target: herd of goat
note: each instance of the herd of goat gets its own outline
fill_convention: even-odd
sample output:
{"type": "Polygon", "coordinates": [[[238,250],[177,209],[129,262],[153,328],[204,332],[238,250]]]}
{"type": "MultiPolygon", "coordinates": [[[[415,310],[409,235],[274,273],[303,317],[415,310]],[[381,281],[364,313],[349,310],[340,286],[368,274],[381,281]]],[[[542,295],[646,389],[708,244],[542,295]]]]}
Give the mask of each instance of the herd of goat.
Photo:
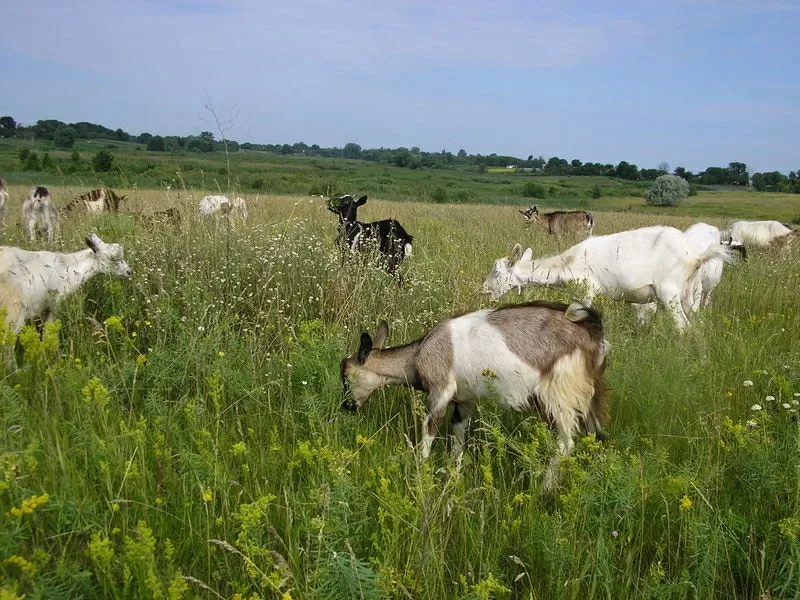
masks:
{"type": "MultiPolygon", "coordinates": [[[[590,304],[597,293],[631,303],[640,321],[648,321],[660,303],[671,315],[679,331],[689,328],[692,315],[708,304],[734,250],[746,258],[745,247],[788,246],[799,233],[776,221],[737,221],[724,231],[699,222],[685,230],[659,225],[593,237],[594,216],[585,210],[541,213],[535,205],[522,213],[526,224],[536,223],[555,236],[583,236],[583,240],[558,255],[534,258],[532,249],[515,244],[509,256],[496,259],[482,289],[496,302],[510,290],[530,286],[558,287],[577,281],[586,287],[585,301],[568,304],[533,302],[480,310],[443,320],[417,341],[387,348],[388,326],[382,321],[374,337],[363,332],[357,351],[341,361],[341,373],[346,409],[359,410],[374,391],[390,384],[410,387],[427,393],[427,413],[423,422],[422,455],[427,458],[438,429],[452,404],[451,427],[456,438],[455,457],[460,465],[465,435],[477,400],[491,396],[508,409],[537,413],[557,431],[559,452],[545,475],[544,490],[556,484],[558,457],[569,455],[579,428],[602,438],[607,415],[604,374],[609,346],[601,316],[590,304]]],[[[95,233],[86,238],[87,249],[72,253],[24,250],[16,247],[0,247],[0,312],[12,334],[18,334],[25,323],[39,323],[53,319],[58,299],[76,290],[84,282],[100,273],[126,278],[132,275],[119,244],[106,244],[95,233]]],[[[327,200],[327,208],[339,216],[337,241],[343,261],[370,251],[381,257],[384,267],[399,278],[401,261],[411,255],[413,238],[396,219],[369,222],[357,221],[357,211],[368,199],[345,195],[327,200]]],[[[57,217],[80,209],[86,212],[118,211],[125,197],[103,188],[77,197],[57,212],[45,187],[34,187],[23,203],[23,228],[30,241],[41,235],[52,242],[57,217]]],[[[206,195],[199,203],[199,215],[220,215],[245,223],[247,212],[245,199],[206,195]]],[[[173,207],[149,217],[180,224],[180,212],[173,207]]],[[[0,228],[8,205],[8,188],[0,178],[0,228]]],[[[6,369],[17,368],[13,348],[7,349],[6,369]]]]}

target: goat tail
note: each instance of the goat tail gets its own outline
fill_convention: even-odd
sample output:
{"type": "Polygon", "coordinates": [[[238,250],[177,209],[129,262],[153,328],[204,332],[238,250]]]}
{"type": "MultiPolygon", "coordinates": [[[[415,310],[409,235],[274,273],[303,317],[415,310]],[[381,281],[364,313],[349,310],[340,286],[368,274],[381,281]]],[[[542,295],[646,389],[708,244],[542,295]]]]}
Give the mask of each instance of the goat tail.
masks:
{"type": "Polygon", "coordinates": [[[730,246],[719,244],[712,244],[709,248],[698,257],[697,269],[705,263],[711,260],[718,259],[728,263],[732,262],[732,255],[730,246]]]}
{"type": "Polygon", "coordinates": [[[565,318],[569,321],[580,325],[588,329],[596,332],[602,337],[604,329],[603,324],[602,315],[597,309],[590,305],[582,302],[573,302],[567,308],[565,312],[565,318]]]}

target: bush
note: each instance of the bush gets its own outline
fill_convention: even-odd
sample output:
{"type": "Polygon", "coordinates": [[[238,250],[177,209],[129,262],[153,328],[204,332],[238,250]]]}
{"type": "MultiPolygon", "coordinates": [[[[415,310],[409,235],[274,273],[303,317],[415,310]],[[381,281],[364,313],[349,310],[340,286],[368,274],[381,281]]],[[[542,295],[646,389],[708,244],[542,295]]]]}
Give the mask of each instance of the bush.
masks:
{"type": "Polygon", "coordinates": [[[40,166],[38,155],[35,151],[29,151],[23,155],[26,157],[22,160],[23,153],[21,150],[20,155],[22,162],[22,170],[27,171],[39,171],[41,167],[40,166]]]}
{"type": "Polygon", "coordinates": [[[109,171],[113,168],[114,158],[113,154],[105,150],[101,150],[94,155],[92,159],[92,165],[95,170],[99,172],[105,172],[109,171]]]}
{"type": "Polygon", "coordinates": [[[56,147],[63,148],[72,148],[77,137],[77,133],[74,128],[66,126],[62,126],[55,130],[53,139],[56,147]]]}
{"type": "Polygon", "coordinates": [[[546,195],[546,188],[542,184],[534,182],[528,182],[523,186],[522,193],[522,197],[544,199],[546,195]]]}
{"type": "Polygon", "coordinates": [[[447,192],[445,188],[440,186],[436,186],[432,191],[430,197],[431,202],[438,203],[443,203],[447,202],[447,192]]]}
{"type": "Polygon", "coordinates": [[[603,194],[601,189],[600,188],[597,184],[593,187],[592,191],[591,196],[594,200],[595,199],[601,198],[603,194]]]}
{"type": "Polygon", "coordinates": [[[690,188],[688,182],[684,179],[676,175],[668,175],[660,175],[655,181],[652,187],[644,193],[644,197],[647,204],[655,206],[678,206],[689,194],[690,188]]]}

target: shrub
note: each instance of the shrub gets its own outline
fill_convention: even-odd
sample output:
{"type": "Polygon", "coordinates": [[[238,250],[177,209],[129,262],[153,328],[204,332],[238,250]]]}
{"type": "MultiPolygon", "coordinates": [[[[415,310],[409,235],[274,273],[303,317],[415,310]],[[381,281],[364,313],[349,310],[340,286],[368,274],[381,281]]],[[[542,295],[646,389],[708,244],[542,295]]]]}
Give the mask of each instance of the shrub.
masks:
{"type": "Polygon", "coordinates": [[[542,184],[535,182],[528,182],[523,186],[522,193],[523,197],[533,198],[544,199],[546,195],[546,188],[542,184]]]}
{"type": "Polygon", "coordinates": [[[660,175],[655,181],[651,188],[645,192],[644,196],[647,204],[655,206],[678,206],[689,194],[690,189],[688,182],[684,179],[676,175],[668,175],[660,175]]]}
{"type": "Polygon", "coordinates": [[[458,203],[465,203],[469,202],[472,196],[468,190],[460,189],[453,192],[453,200],[458,203]]]}
{"type": "Polygon", "coordinates": [[[101,150],[94,155],[92,159],[92,165],[95,170],[101,172],[109,171],[113,168],[114,158],[113,154],[105,150],[101,150]]]}
{"type": "Polygon", "coordinates": [[[601,198],[603,194],[601,189],[600,188],[597,184],[593,187],[592,191],[591,196],[594,200],[595,199],[601,198]]]}
{"type": "Polygon", "coordinates": [[[447,192],[445,188],[440,186],[437,186],[432,190],[430,198],[431,202],[438,203],[443,203],[447,202],[447,192]]]}
{"type": "MultiPolygon", "coordinates": [[[[40,165],[38,155],[35,151],[30,151],[25,154],[25,159],[20,158],[23,162],[22,169],[25,171],[40,171],[40,165]]],[[[22,152],[20,152],[20,157],[22,157],[22,152]]]]}
{"type": "Polygon", "coordinates": [[[56,147],[65,148],[72,148],[77,137],[77,133],[74,128],[66,126],[62,126],[55,130],[53,139],[56,147]]]}

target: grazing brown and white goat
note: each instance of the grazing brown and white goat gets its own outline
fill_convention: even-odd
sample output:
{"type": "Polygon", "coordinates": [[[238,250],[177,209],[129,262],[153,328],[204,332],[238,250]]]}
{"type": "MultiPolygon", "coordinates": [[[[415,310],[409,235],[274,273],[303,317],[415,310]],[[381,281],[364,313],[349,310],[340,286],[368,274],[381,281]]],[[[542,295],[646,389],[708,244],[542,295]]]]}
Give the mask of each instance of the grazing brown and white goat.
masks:
{"type": "Polygon", "coordinates": [[[0,231],[5,227],[5,218],[6,214],[9,195],[8,188],[5,180],[0,176],[0,231]]]}
{"type": "Polygon", "coordinates": [[[387,271],[393,275],[404,258],[412,254],[412,245],[413,237],[408,234],[400,223],[394,219],[387,219],[366,223],[357,221],[357,209],[367,202],[366,194],[357,200],[351,195],[347,194],[340,197],[328,199],[327,209],[339,216],[339,227],[337,237],[337,242],[341,249],[343,260],[347,256],[362,252],[372,244],[385,258],[387,271]]]}
{"type": "Polygon", "coordinates": [[[29,240],[33,241],[41,235],[45,235],[48,242],[52,242],[54,237],[57,223],[56,211],[49,192],[46,187],[38,186],[32,189],[23,204],[22,212],[23,226],[29,240]]]}
{"type": "Polygon", "coordinates": [[[77,211],[90,213],[113,212],[119,212],[121,204],[126,200],[126,195],[119,196],[112,190],[108,188],[95,189],[76,197],[61,209],[62,215],[67,215],[77,211]]]}
{"type": "Polygon", "coordinates": [[[559,237],[564,234],[577,234],[587,237],[592,235],[594,224],[593,216],[590,212],[582,210],[566,211],[557,211],[546,213],[540,213],[537,206],[534,205],[525,210],[519,210],[523,217],[527,226],[531,223],[536,223],[545,229],[552,235],[559,237]]]}
{"type": "MultiPolygon", "coordinates": [[[[123,248],[118,244],[106,244],[94,233],[85,239],[88,249],[72,253],[60,253],[45,251],[29,251],[14,247],[0,247],[0,315],[4,312],[7,326],[11,333],[18,334],[26,322],[37,320],[50,321],[59,300],[77,290],[84,282],[101,273],[131,278],[131,270],[123,256],[123,248]]],[[[13,348],[7,348],[6,363],[13,364],[13,348]]]]}
{"type": "MultiPolygon", "coordinates": [[[[602,438],[602,423],[606,418],[604,373],[608,348],[600,315],[595,309],[580,303],[566,304],[535,302],[478,311],[448,319],[438,324],[422,339],[402,346],[383,348],[388,332],[388,325],[382,321],[374,339],[363,332],[358,351],[341,362],[341,375],[346,397],[344,407],[353,410],[361,408],[372,392],[387,385],[402,385],[428,393],[428,409],[423,424],[422,456],[427,459],[438,427],[444,418],[449,404],[453,403],[452,426],[456,438],[455,459],[460,464],[465,435],[475,405],[481,398],[492,398],[506,408],[521,412],[537,412],[557,430],[560,455],[568,455],[574,447],[574,438],[580,426],[602,438]]],[[[555,458],[545,480],[546,488],[555,483],[555,458]]]]}

